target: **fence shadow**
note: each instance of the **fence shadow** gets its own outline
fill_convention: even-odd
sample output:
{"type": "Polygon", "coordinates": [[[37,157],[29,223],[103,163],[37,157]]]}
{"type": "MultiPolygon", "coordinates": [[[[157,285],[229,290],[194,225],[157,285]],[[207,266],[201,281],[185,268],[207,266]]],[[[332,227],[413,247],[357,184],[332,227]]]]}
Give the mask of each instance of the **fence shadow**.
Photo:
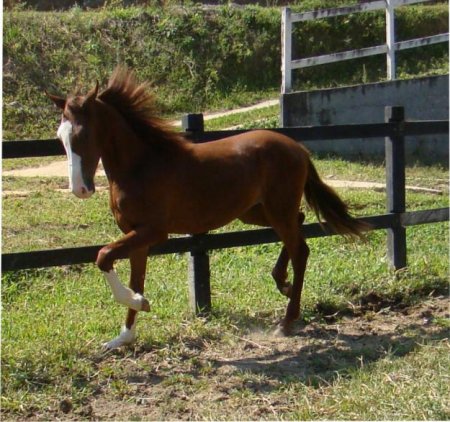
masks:
{"type": "MultiPolygon", "coordinates": [[[[404,327],[401,335],[393,331],[376,335],[372,333],[360,334],[345,334],[319,328],[298,333],[294,336],[300,344],[292,349],[281,350],[277,349],[248,357],[231,360],[215,359],[214,364],[217,368],[230,367],[241,372],[259,375],[263,375],[265,379],[282,382],[297,381],[313,386],[328,385],[338,378],[348,376],[361,367],[374,363],[384,358],[388,355],[396,358],[404,356],[416,350],[420,344],[448,338],[448,330],[444,328],[432,332],[428,332],[419,325],[411,324],[404,327]]],[[[294,345],[296,341],[290,341],[290,345],[294,345]]]]}

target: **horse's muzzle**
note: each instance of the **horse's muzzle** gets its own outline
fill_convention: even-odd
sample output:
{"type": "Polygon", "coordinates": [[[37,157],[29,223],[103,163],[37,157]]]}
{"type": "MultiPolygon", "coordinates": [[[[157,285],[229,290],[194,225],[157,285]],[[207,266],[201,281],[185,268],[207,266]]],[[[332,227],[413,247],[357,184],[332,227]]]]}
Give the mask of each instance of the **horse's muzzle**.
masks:
{"type": "Polygon", "coordinates": [[[72,193],[77,197],[81,199],[86,199],[92,196],[95,192],[95,185],[92,184],[91,186],[88,185],[84,185],[72,188],[72,193]]]}

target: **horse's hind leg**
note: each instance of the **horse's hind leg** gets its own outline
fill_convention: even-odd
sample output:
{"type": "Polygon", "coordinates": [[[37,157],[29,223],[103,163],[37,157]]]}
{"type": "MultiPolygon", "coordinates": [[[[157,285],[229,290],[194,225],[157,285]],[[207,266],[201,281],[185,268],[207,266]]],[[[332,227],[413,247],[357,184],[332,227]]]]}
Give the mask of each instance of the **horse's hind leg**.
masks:
{"type": "MultiPolygon", "coordinates": [[[[135,250],[130,253],[130,261],[131,271],[129,288],[135,293],[142,295],[143,296],[148,249],[147,247],[135,250]]],[[[127,314],[125,325],[122,327],[120,335],[108,342],[104,344],[104,347],[111,349],[117,348],[127,344],[133,343],[136,339],[136,322],[137,310],[129,308],[127,314]]]]}
{"type": "Polygon", "coordinates": [[[289,334],[292,323],[300,317],[300,304],[306,266],[309,253],[309,249],[301,232],[297,231],[297,241],[288,249],[290,253],[291,257],[294,274],[292,289],[285,317],[281,325],[284,334],[289,334]]]}
{"type": "MultiPolygon", "coordinates": [[[[290,294],[290,298],[285,317],[281,324],[281,328],[284,334],[289,334],[292,323],[300,316],[300,301],[309,249],[300,230],[300,222],[303,222],[302,217],[297,217],[294,213],[293,206],[286,204],[284,205],[274,202],[267,207],[266,212],[267,216],[273,228],[277,233],[284,244],[284,247],[288,254],[291,260],[294,274],[292,288],[290,294]]],[[[287,262],[286,256],[284,254],[280,267],[287,262]]]]}
{"type": "MultiPolygon", "coordinates": [[[[291,297],[292,287],[291,283],[287,282],[287,269],[290,259],[289,254],[285,246],[283,246],[280,252],[280,254],[272,271],[272,276],[276,283],[278,289],[284,296],[291,297]]],[[[258,204],[253,207],[238,219],[247,224],[252,224],[267,227],[271,226],[267,218],[262,204],[258,204]]],[[[299,227],[303,224],[305,217],[304,212],[298,212],[298,223],[299,227]]]]}
{"type": "MultiPolygon", "coordinates": [[[[275,266],[272,271],[272,276],[276,283],[278,290],[284,295],[288,297],[290,296],[291,288],[291,284],[286,282],[287,276],[287,268],[289,261],[289,255],[285,247],[283,246],[275,266]]],[[[254,206],[238,219],[247,224],[251,224],[266,227],[270,227],[271,225],[267,219],[262,203],[254,206]]]]}
{"type": "Polygon", "coordinates": [[[287,269],[290,259],[289,254],[285,246],[283,246],[280,252],[280,254],[274,267],[272,271],[272,276],[276,283],[277,287],[281,294],[287,297],[291,296],[292,289],[292,285],[286,281],[288,276],[287,269]]]}
{"type": "MultiPolygon", "coordinates": [[[[272,276],[276,283],[278,290],[284,295],[290,299],[292,292],[292,284],[286,281],[288,276],[287,271],[288,264],[290,259],[289,254],[285,246],[283,246],[275,266],[272,271],[272,276]]],[[[298,224],[300,228],[306,218],[303,212],[299,212],[298,217],[298,224]]]]}

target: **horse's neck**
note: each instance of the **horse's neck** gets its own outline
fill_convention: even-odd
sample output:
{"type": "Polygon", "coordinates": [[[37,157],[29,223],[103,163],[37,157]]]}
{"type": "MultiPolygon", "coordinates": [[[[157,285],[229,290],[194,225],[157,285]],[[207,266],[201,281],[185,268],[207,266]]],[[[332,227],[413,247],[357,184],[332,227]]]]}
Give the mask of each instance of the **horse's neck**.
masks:
{"type": "Polygon", "coordinates": [[[132,129],[121,115],[115,110],[109,107],[105,107],[102,111],[101,116],[101,126],[103,131],[99,138],[100,140],[101,156],[104,168],[107,175],[110,180],[120,181],[120,179],[126,178],[135,171],[137,165],[141,164],[146,161],[145,166],[152,167],[152,160],[168,162],[175,159],[183,154],[189,148],[188,144],[175,138],[171,139],[164,139],[155,132],[155,139],[150,139],[142,140],[132,129]]]}
{"type": "Polygon", "coordinates": [[[103,113],[102,124],[104,135],[99,135],[102,162],[109,179],[118,179],[129,173],[137,161],[143,156],[145,147],[140,140],[127,124],[123,118],[116,112],[112,113],[110,112],[103,113]]]}

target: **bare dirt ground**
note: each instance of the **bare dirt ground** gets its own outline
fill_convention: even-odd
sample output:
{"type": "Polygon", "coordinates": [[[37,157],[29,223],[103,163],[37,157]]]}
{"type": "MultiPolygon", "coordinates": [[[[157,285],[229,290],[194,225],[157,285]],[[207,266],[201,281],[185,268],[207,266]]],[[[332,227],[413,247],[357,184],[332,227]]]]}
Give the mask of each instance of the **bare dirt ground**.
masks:
{"type": "MultiPolygon", "coordinates": [[[[1,174],[4,176],[23,177],[67,177],[67,164],[66,160],[58,160],[46,165],[36,167],[5,171],[1,174]]],[[[360,189],[371,189],[381,191],[385,190],[385,184],[376,182],[323,179],[326,183],[333,187],[341,188],[360,189]]],[[[208,113],[204,115],[204,120],[211,120],[217,118],[250,111],[265,108],[279,104],[279,99],[268,100],[246,107],[231,110],[208,113]]],[[[415,186],[406,186],[406,189],[415,192],[423,192],[441,195],[444,191],[441,189],[434,189],[415,186]]],[[[6,191],[2,192],[3,197],[16,196],[24,197],[28,195],[29,191],[6,191]]],[[[104,177],[105,174],[101,165],[97,172],[97,176],[104,177]]],[[[182,121],[172,121],[173,126],[180,127],[182,121]]],[[[65,192],[65,189],[59,189],[59,191],[65,192]]],[[[236,129],[237,127],[227,129],[236,129]]]]}
{"type": "Polygon", "coordinates": [[[436,322],[440,319],[449,317],[449,299],[443,296],[432,297],[412,307],[396,305],[390,306],[375,296],[368,298],[364,307],[353,308],[353,315],[327,323],[314,322],[297,328],[293,336],[280,338],[267,329],[253,330],[244,336],[236,336],[221,340],[202,339],[178,340],[177,345],[150,350],[143,346],[136,348],[131,357],[119,352],[104,356],[98,361],[115,361],[120,369],[118,378],[126,381],[119,394],[111,394],[112,386],[116,381],[113,377],[110,383],[102,385],[80,410],[65,413],[64,418],[76,419],[80,417],[99,420],[141,420],[242,419],[246,420],[275,419],[292,405],[290,396],[284,389],[290,379],[316,388],[327,387],[337,379],[338,375],[377,361],[385,357],[389,351],[398,357],[406,355],[414,350],[418,344],[428,340],[446,338],[449,330],[436,322]],[[171,352],[171,347],[177,347],[176,352],[171,352]]]}
{"type": "MultiPolygon", "coordinates": [[[[14,170],[4,171],[2,176],[25,177],[39,177],[44,178],[67,177],[68,172],[66,160],[59,160],[43,166],[20,169],[14,170]]],[[[323,179],[327,184],[333,187],[338,188],[363,189],[371,189],[381,191],[385,190],[385,184],[377,182],[356,181],[329,179],[323,179]]],[[[434,189],[415,186],[406,186],[406,189],[415,192],[424,192],[441,195],[443,191],[439,189],[434,189]]],[[[27,196],[30,191],[10,191],[6,190],[2,192],[4,197],[17,196],[27,196]]],[[[102,177],[106,177],[103,169],[101,166],[97,172],[97,176],[102,177]]],[[[63,192],[68,191],[64,189],[58,189],[63,192]]]]}

